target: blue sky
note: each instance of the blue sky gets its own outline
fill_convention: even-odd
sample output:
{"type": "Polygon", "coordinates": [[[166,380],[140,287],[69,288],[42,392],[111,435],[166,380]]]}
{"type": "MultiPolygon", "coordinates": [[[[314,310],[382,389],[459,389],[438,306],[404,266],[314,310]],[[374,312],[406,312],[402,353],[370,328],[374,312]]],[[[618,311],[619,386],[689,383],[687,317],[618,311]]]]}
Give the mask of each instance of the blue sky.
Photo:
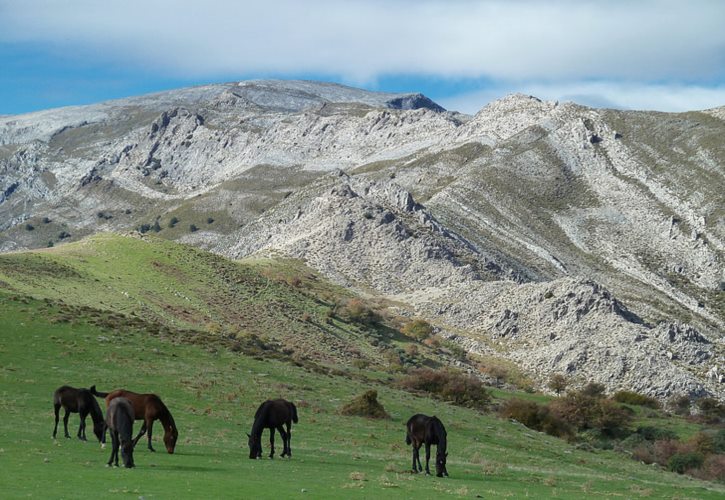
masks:
{"type": "Polygon", "coordinates": [[[297,78],[333,81],[374,90],[422,92],[448,108],[473,113],[491,100],[513,92],[523,92],[547,99],[570,100],[593,106],[670,111],[725,106],[725,1],[616,0],[602,1],[574,0],[346,0],[267,0],[260,2],[221,0],[0,0],[0,114],[13,114],[66,105],[80,104],[192,85],[255,78],[297,78]]]}

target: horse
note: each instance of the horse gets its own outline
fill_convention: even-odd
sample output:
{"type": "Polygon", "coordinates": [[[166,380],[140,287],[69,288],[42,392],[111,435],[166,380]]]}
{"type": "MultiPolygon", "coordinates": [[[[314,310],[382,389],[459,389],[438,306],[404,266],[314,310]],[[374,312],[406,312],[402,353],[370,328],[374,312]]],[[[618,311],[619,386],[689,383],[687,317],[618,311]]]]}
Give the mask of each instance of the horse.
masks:
{"type": "Polygon", "coordinates": [[[430,417],[422,414],[416,414],[409,419],[406,425],[407,432],[406,439],[406,444],[413,445],[413,462],[412,469],[414,473],[422,472],[422,466],[420,461],[419,450],[422,445],[425,444],[426,454],[426,463],[425,470],[427,475],[430,475],[429,465],[430,453],[430,448],[433,443],[437,446],[436,459],[435,464],[437,477],[449,476],[446,468],[447,450],[447,434],[445,428],[440,420],[435,416],[430,417]]]}
{"type": "Polygon", "coordinates": [[[250,453],[249,458],[254,459],[261,458],[262,453],[261,440],[262,433],[265,428],[270,429],[270,442],[271,452],[269,456],[272,460],[274,456],[274,437],[275,429],[279,432],[283,440],[284,449],[281,457],[287,456],[291,458],[291,422],[298,423],[298,417],[296,408],[294,404],[283,399],[268,400],[261,404],[255,413],[254,422],[252,427],[251,434],[247,434],[250,453]],[[286,431],[282,426],[286,425],[286,431]]]}
{"type": "Polygon", "coordinates": [[[131,468],[135,466],[133,458],[133,450],[136,442],[132,439],[134,416],[134,410],[132,404],[128,399],[121,397],[117,397],[111,401],[107,409],[106,424],[110,431],[112,442],[112,449],[110,458],[107,465],[111,466],[115,461],[115,465],[118,466],[118,461],[119,447],[123,459],[124,467],[131,468]]]}
{"type": "Polygon", "coordinates": [[[65,385],[58,388],[53,395],[53,399],[55,418],[55,423],[52,438],[56,438],[59,419],[59,413],[62,406],[65,410],[65,414],[63,419],[65,434],[65,438],[70,438],[68,431],[68,421],[70,413],[79,413],[80,419],[80,423],[77,437],[83,441],[87,441],[86,434],[86,417],[90,414],[93,421],[93,431],[100,443],[103,441],[104,433],[104,424],[103,415],[99,405],[89,389],[81,388],[75,388],[65,385]]]}
{"type": "Polygon", "coordinates": [[[134,411],[134,416],[136,420],[143,420],[143,424],[139,433],[134,440],[134,446],[144,433],[148,431],[148,449],[153,452],[155,451],[152,445],[152,434],[153,422],[159,419],[165,430],[163,441],[164,441],[166,449],[169,454],[173,454],[178,437],[178,431],[174,420],[169,410],[158,396],[154,394],[141,394],[122,389],[118,389],[108,393],[98,392],[94,384],[90,390],[93,395],[104,398],[107,408],[115,398],[123,397],[129,400],[133,407],[134,411]]]}

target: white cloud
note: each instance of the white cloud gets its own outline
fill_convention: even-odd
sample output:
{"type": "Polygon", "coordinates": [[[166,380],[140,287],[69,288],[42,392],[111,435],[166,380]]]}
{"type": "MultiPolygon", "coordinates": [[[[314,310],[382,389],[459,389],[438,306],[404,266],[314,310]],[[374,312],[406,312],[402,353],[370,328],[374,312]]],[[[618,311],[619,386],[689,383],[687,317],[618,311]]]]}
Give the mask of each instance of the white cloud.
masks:
{"type": "Polygon", "coordinates": [[[593,82],[531,83],[502,83],[484,90],[465,93],[437,99],[440,104],[448,109],[474,114],[488,102],[513,92],[519,92],[531,95],[547,100],[571,101],[590,106],[623,109],[668,111],[673,112],[706,109],[725,105],[725,85],[708,87],[695,85],[671,84],[624,83],[608,81],[593,82]]]}
{"type": "Polygon", "coordinates": [[[262,73],[337,75],[349,81],[371,81],[384,74],[418,74],[458,78],[529,79],[621,79],[720,78],[725,76],[725,2],[704,0],[683,2],[666,0],[612,1],[563,0],[548,2],[529,0],[396,0],[390,1],[268,0],[264,2],[141,0],[110,1],[84,0],[25,0],[21,2],[0,0],[0,40],[52,43],[60,53],[111,60],[186,76],[262,73]]]}

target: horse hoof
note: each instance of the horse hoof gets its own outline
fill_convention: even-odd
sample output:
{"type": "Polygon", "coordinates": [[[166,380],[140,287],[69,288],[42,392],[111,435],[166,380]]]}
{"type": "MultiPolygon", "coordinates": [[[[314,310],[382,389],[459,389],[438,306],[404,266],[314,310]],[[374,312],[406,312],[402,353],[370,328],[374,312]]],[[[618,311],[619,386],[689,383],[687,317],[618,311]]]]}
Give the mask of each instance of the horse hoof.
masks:
{"type": "Polygon", "coordinates": [[[101,449],[105,449],[106,448],[106,444],[104,443],[101,444],[101,449]]]}

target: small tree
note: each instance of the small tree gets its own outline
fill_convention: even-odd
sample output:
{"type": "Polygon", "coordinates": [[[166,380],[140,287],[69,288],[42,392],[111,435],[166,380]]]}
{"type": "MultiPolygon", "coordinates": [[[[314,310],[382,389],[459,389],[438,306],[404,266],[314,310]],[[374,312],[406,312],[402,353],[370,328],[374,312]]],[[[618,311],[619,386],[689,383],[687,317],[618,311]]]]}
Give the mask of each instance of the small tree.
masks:
{"type": "Polygon", "coordinates": [[[198,227],[194,224],[190,224],[189,228],[190,232],[196,232],[198,229],[198,227]]]}
{"type": "Polygon", "coordinates": [[[565,391],[568,385],[568,379],[564,375],[560,374],[555,374],[550,377],[548,384],[548,387],[555,392],[558,397],[563,391],[565,391]]]}
{"type": "Polygon", "coordinates": [[[403,334],[409,337],[415,338],[417,340],[421,341],[427,338],[433,334],[433,328],[427,321],[420,319],[416,319],[412,321],[405,324],[401,330],[403,334]]]}

